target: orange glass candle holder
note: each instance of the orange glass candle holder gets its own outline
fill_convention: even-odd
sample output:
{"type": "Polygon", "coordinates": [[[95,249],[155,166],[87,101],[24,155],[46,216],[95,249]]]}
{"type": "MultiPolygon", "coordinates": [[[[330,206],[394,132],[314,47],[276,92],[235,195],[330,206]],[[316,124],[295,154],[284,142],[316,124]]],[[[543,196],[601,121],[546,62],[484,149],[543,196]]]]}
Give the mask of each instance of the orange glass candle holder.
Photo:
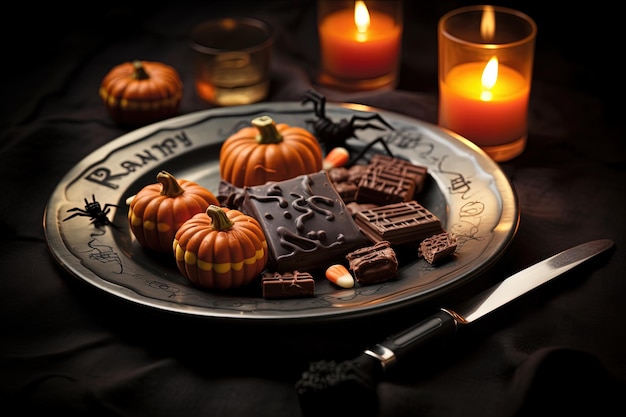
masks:
{"type": "Polygon", "coordinates": [[[320,46],[320,58],[321,66],[318,77],[319,83],[338,89],[351,91],[395,88],[397,84],[401,51],[403,27],[403,5],[401,0],[390,0],[378,1],[374,0],[352,1],[318,0],[318,30],[320,46]]]}
{"type": "Polygon", "coordinates": [[[526,147],[528,127],[528,109],[537,26],[528,15],[508,8],[487,5],[466,7],[454,10],[446,14],[440,19],[438,28],[439,68],[439,125],[452,131],[475,143],[496,161],[500,162],[509,160],[521,154],[526,147]]]}

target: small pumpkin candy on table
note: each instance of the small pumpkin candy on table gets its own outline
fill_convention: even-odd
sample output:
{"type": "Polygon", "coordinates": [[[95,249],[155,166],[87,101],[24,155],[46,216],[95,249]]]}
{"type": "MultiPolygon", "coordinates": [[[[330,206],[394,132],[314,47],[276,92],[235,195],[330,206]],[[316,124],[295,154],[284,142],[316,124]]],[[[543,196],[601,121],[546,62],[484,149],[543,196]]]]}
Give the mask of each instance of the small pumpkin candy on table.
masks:
{"type": "Polygon", "coordinates": [[[245,127],[227,138],[222,145],[220,152],[220,175],[223,180],[237,187],[261,185],[269,181],[280,181],[293,178],[300,175],[315,173],[322,169],[322,150],[316,137],[306,129],[296,126],[291,126],[285,123],[277,123],[269,116],[265,115],[252,119],[252,127],[245,127]]]}
{"type": "Polygon", "coordinates": [[[131,62],[124,62],[112,68],[105,76],[100,85],[99,94],[112,119],[121,124],[131,126],[140,126],[162,120],[176,115],[182,99],[183,91],[183,84],[176,69],[162,62],[135,60],[131,62]]]}
{"type": "Polygon", "coordinates": [[[224,291],[244,287],[260,277],[261,272],[265,269],[268,261],[268,250],[266,237],[260,224],[256,219],[237,210],[210,205],[205,212],[197,214],[183,224],[177,231],[173,246],[174,254],[179,271],[193,283],[205,289],[224,291]]]}
{"type": "Polygon", "coordinates": [[[127,200],[129,205],[128,216],[131,231],[142,246],[157,252],[171,254],[173,242],[176,232],[181,225],[197,213],[203,213],[211,204],[218,204],[218,200],[211,191],[192,181],[184,179],[178,179],[166,171],[161,171],[156,175],[157,182],[144,187],[138,193],[127,200]]]}

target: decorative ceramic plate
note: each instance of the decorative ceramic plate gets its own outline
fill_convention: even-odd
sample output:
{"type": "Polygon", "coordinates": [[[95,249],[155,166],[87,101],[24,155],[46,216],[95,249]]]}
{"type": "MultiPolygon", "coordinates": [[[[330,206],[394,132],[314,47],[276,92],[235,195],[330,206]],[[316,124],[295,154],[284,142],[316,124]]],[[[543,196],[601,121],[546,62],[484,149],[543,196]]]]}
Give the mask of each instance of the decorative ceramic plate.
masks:
{"type": "MultiPolygon", "coordinates": [[[[49,200],[44,217],[44,229],[50,252],[55,260],[72,275],[110,294],[144,306],[172,312],[218,319],[284,321],[339,319],[375,314],[423,302],[451,291],[482,273],[496,262],[515,235],[519,219],[517,200],[510,184],[495,162],[472,143],[436,126],[394,113],[369,107],[349,104],[326,104],[326,116],[333,121],[378,113],[393,129],[359,129],[347,145],[356,150],[381,136],[394,156],[428,167],[428,180],[418,201],[439,218],[445,229],[457,236],[458,246],[454,255],[441,265],[430,265],[415,252],[401,253],[398,277],[382,284],[353,286],[350,290],[337,287],[322,276],[316,276],[315,294],[311,297],[273,300],[263,299],[260,285],[229,293],[217,293],[195,287],[177,271],[173,256],[154,256],[139,245],[128,227],[126,200],[145,186],[156,182],[156,174],[164,169],[178,178],[196,181],[218,196],[219,174],[219,151],[224,140],[260,115],[269,115],[277,122],[312,129],[311,121],[316,119],[312,106],[295,103],[262,103],[246,106],[206,110],[155,123],[117,138],[80,161],[60,182],[49,200]],[[94,198],[107,212],[112,225],[96,227],[88,216],[77,215],[69,219],[75,207],[82,210],[94,198]]],[[[378,143],[371,148],[376,152],[383,152],[383,148],[378,143]]],[[[357,119],[356,126],[367,123],[357,119]]]]}

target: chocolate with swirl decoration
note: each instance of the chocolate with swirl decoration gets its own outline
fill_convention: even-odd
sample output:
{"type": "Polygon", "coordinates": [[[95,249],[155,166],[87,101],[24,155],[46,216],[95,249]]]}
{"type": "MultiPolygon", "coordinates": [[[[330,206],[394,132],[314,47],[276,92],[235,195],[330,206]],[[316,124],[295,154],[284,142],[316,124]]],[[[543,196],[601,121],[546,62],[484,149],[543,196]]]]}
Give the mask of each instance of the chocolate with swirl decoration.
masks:
{"type": "Polygon", "coordinates": [[[267,239],[269,255],[268,268],[272,271],[279,272],[320,270],[343,258],[347,253],[371,243],[356,225],[350,212],[332,184],[326,172],[322,170],[316,173],[298,176],[294,178],[277,182],[271,182],[258,186],[245,187],[242,211],[258,220],[262,226],[267,239]]]}

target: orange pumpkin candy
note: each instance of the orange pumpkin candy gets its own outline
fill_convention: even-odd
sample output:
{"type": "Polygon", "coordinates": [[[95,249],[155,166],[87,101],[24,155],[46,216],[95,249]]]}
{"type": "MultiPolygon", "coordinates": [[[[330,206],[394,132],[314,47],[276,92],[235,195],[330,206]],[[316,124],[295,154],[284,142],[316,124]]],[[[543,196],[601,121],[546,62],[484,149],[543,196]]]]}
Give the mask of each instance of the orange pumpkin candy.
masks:
{"type": "Polygon", "coordinates": [[[206,211],[195,215],[178,229],[172,247],[178,268],[183,275],[196,285],[211,290],[229,290],[245,286],[255,280],[266,267],[268,259],[267,241],[261,226],[256,219],[236,210],[210,205],[206,211]]]}
{"type": "Polygon", "coordinates": [[[100,85],[99,94],[111,117],[118,123],[131,126],[139,126],[165,119],[176,115],[182,99],[183,91],[183,84],[177,71],[172,67],[160,62],[136,60],[132,62],[125,62],[114,67],[106,74],[100,85]]]}
{"type": "Polygon", "coordinates": [[[281,181],[301,175],[317,172],[322,169],[322,150],[316,137],[306,129],[289,125],[284,123],[276,124],[270,116],[261,116],[252,120],[252,127],[244,127],[226,139],[221,148],[220,155],[220,172],[221,178],[237,187],[261,185],[269,181],[281,181]]]}
{"type": "Polygon", "coordinates": [[[140,244],[144,247],[158,252],[171,253],[173,240],[176,232],[181,225],[195,214],[204,212],[211,204],[220,204],[214,194],[205,188],[194,182],[184,179],[177,179],[167,171],[162,171],[157,174],[157,183],[148,185],[143,188],[130,200],[129,205],[128,217],[131,230],[140,244]]]}

